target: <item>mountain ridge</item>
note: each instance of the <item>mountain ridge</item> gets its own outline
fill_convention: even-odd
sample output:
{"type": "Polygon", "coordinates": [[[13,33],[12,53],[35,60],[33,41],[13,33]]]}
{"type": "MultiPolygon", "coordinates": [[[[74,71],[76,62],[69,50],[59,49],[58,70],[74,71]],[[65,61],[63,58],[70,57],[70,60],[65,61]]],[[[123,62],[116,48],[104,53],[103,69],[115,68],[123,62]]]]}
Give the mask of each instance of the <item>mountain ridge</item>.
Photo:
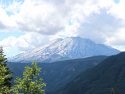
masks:
{"type": "Polygon", "coordinates": [[[108,56],[120,53],[120,51],[111,47],[107,46],[103,44],[97,44],[88,39],[83,38],[79,37],[68,37],[64,39],[59,38],[51,41],[48,43],[44,45],[33,49],[17,55],[12,57],[8,58],[9,61],[18,62],[22,60],[25,61],[36,61],[41,62],[48,61],[48,63],[52,62],[57,61],[62,57],[67,57],[72,59],[75,58],[83,58],[89,56],[105,55],[108,56]]]}
{"type": "Polygon", "coordinates": [[[110,90],[113,88],[116,94],[124,94],[125,92],[125,84],[124,86],[125,80],[125,52],[121,52],[120,54],[114,55],[111,56],[107,58],[101,62],[97,65],[93,67],[87,69],[80,74],[74,79],[65,85],[56,89],[55,90],[51,92],[47,92],[46,94],[110,94],[110,90]]]}
{"type": "MultiPolygon", "coordinates": [[[[67,83],[72,80],[83,71],[98,64],[105,59],[109,57],[107,56],[94,56],[92,57],[85,58],[79,59],[67,60],[61,61],[50,63],[46,63],[36,62],[38,67],[41,68],[42,68],[41,71],[37,77],[40,78],[42,77],[43,79],[42,83],[43,82],[47,83],[47,86],[44,88],[46,92],[49,91],[51,91],[57,88],[58,87],[65,85],[67,83]]],[[[13,77],[15,78],[18,77],[23,78],[23,75],[24,67],[29,66],[31,67],[30,61],[29,63],[23,62],[25,63],[19,63],[7,62],[8,66],[14,73],[13,72],[13,77]]],[[[12,85],[16,85],[14,83],[14,79],[12,81],[12,85]]]]}

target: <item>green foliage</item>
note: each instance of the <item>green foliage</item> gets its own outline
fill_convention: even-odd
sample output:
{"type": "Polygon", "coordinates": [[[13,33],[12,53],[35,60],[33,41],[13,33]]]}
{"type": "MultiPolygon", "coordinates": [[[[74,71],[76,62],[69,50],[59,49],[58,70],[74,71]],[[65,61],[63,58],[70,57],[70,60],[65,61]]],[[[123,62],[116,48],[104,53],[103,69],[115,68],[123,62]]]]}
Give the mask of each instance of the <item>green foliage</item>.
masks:
{"type": "Polygon", "coordinates": [[[0,94],[2,94],[6,93],[6,94],[10,93],[9,87],[4,85],[5,81],[5,79],[12,76],[11,74],[5,75],[5,74],[7,70],[5,67],[0,64],[0,94]]]}
{"type": "Polygon", "coordinates": [[[35,93],[42,94],[46,94],[43,92],[45,92],[42,88],[46,86],[46,83],[42,83],[43,78],[42,80],[42,78],[39,78],[35,81],[33,81],[33,78],[37,78],[37,76],[35,76],[40,74],[37,72],[41,72],[40,69],[42,68],[38,68],[37,63],[35,63],[35,61],[31,64],[32,66],[32,68],[28,66],[26,68],[25,66],[25,71],[23,73],[23,79],[22,79],[18,77],[16,78],[15,83],[17,83],[16,86],[15,84],[13,88],[12,86],[13,94],[18,94],[16,93],[23,94],[37,94],[35,93]]]}
{"type": "Polygon", "coordinates": [[[9,82],[13,79],[12,75],[13,71],[12,73],[11,70],[8,69],[10,68],[6,68],[7,64],[6,65],[7,60],[6,62],[7,58],[3,57],[7,55],[3,55],[3,50],[1,45],[0,50],[0,94],[8,94],[12,91],[10,89],[11,85],[11,82],[9,82]]]}

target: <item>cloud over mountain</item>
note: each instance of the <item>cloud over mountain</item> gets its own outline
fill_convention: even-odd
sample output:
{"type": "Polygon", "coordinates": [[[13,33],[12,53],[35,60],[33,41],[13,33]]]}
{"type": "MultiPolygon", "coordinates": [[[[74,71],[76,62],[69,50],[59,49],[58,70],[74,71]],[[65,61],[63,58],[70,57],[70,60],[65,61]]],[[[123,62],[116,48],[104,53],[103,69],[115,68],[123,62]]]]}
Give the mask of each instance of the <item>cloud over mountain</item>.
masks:
{"type": "MultiPolygon", "coordinates": [[[[76,36],[80,36],[80,37],[89,39],[96,43],[102,43],[111,46],[122,46],[124,49],[125,43],[125,32],[124,34],[125,28],[125,23],[124,8],[125,2],[124,0],[120,0],[120,2],[116,4],[113,0],[76,0],[60,0],[62,1],[54,0],[25,0],[21,2],[19,1],[14,1],[8,4],[0,2],[0,14],[1,12],[0,19],[0,32],[9,32],[18,31],[27,33],[23,37],[21,36],[18,38],[23,40],[25,42],[23,43],[17,39],[13,40],[13,42],[18,41],[17,47],[20,51],[24,51],[32,49],[33,47],[37,47],[40,45],[33,43],[35,42],[28,42],[22,39],[27,39],[27,36],[32,38],[31,41],[34,39],[34,41],[38,41],[37,38],[33,38],[32,33],[41,36],[41,40],[45,40],[44,41],[39,43],[43,44],[47,43],[50,39],[54,38],[58,38],[61,36],[67,37],[76,36]],[[25,47],[21,46],[25,43],[25,47]],[[28,46],[31,45],[33,46],[28,46]]],[[[13,37],[8,37],[6,40],[1,41],[1,44],[5,47],[2,43],[4,42],[8,43],[8,40],[13,37]]],[[[13,47],[15,46],[11,45],[7,47],[13,47]]]]}

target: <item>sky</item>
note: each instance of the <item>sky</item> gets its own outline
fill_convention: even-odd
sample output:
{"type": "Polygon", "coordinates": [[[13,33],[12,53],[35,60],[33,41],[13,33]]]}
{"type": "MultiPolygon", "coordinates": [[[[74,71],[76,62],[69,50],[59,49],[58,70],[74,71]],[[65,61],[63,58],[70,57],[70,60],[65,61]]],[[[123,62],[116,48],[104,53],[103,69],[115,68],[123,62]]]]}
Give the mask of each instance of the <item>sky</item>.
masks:
{"type": "Polygon", "coordinates": [[[94,42],[104,44],[112,47],[117,49],[121,51],[125,51],[125,10],[124,12],[125,6],[125,0],[0,0],[0,44],[3,48],[4,54],[7,58],[18,54],[32,49],[43,45],[54,39],[58,38],[62,38],[80,36],[80,37],[89,39],[94,42]]]}

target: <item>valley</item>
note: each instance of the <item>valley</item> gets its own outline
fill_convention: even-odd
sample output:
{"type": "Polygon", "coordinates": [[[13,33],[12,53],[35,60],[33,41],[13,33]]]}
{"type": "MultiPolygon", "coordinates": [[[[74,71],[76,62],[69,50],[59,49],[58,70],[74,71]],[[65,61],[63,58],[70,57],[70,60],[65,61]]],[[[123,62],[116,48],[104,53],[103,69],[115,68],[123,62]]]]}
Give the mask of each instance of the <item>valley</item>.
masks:
{"type": "MultiPolygon", "coordinates": [[[[44,88],[46,92],[51,91],[59,87],[64,85],[72,80],[83,71],[87,69],[88,68],[92,67],[96,65],[108,57],[109,56],[95,56],[91,57],[78,59],[68,60],[56,62],[50,63],[45,63],[37,62],[38,67],[42,68],[41,71],[42,71],[39,76],[36,77],[41,78],[43,78],[43,82],[47,83],[47,86],[44,88]]],[[[7,63],[9,68],[14,72],[13,75],[14,79],[17,77],[18,77],[22,78],[23,76],[24,67],[29,66],[31,67],[31,63],[21,63],[15,62],[17,63],[9,62],[7,63]]],[[[14,86],[14,80],[13,81],[12,79],[12,83],[14,86]]]]}

